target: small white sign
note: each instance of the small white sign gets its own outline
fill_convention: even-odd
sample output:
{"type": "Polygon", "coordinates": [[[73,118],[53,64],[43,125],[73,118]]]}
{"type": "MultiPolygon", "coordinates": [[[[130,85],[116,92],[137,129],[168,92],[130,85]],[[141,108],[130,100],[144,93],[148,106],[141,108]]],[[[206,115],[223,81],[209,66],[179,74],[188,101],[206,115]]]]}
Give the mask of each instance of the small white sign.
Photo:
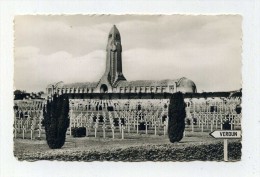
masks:
{"type": "Polygon", "coordinates": [[[241,132],[241,130],[217,130],[212,132],[208,135],[210,135],[215,138],[218,139],[224,139],[224,161],[228,161],[228,139],[238,139],[242,137],[241,132]]]}
{"type": "Polygon", "coordinates": [[[242,137],[241,132],[240,130],[217,130],[212,132],[208,135],[210,135],[215,138],[220,139],[237,139],[242,137]]]}

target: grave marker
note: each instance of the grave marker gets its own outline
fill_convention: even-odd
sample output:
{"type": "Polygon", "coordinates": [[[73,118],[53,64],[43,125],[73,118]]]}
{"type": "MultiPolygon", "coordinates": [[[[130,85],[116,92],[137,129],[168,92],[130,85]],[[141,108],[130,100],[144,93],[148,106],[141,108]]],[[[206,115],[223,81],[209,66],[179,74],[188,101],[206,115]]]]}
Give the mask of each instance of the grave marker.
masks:
{"type": "Polygon", "coordinates": [[[96,122],[93,128],[95,129],[95,139],[97,137],[97,133],[98,123],[96,122]]]}
{"type": "Polygon", "coordinates": [[[158,126],[157,121],[154,122],[155,131],[155,135],[157,135],[157,124],[158,126]]]}
{"type": "Polygon", "coordinates": [[[119,129],[121,133],[122,130],[122,123],[120,118],[119,117],[119,121],[118,125],[119,123],[119,129]]]}
{"type": "Polygon", "coordinates": [[[128,131],[129,134],[130,132],[130,126],[132,124],[128,121],[127,120],[126,124],[128,131]]]}
{"type": "Polygon", "coordinates": [[[30,131],[31,129],[31,141],[33,139],[33,135],[34,127],[32,125],[30,131]]]}
{"type": "Polygon", "coordinates": [[[115,127],[112,123],[111,127],[112,133],[112,137],[114,140],[114,131],[115,127]]]}
{"type": "Polygon", "coordinates": [[[148,130],[147,132],[148,128],[148,124],[146,120],[145,125],[145,130],[146,134],[148,134],[148,130]]]}
{"type": "Polygon", "coordinates": [[[41,136],[41,131],[42,131],[41,127],[37,130],[39,131],[38,134],[39,139],[41,136]]]}
{"type": "Polygon", "coordinates": [[[23,140],[25,137],[25,129],[26,131],[25,126],[23,126],[22,128],[22,132],[23,140]]]}
{"type": "Polygon", "coordinates": [[[106,136],[106,131],[105,133],[106,126],[104,122],[102,126],[103,132],[103,138],[107,137],[106,136]]]}
{"type": "Polygon", "coordinates": [[[139,127],[138,126],[140,125],[138,121],[137,121],[136,125],[137,129],[136,127],[137,133],[138,135],[139,132],[139,127]]]}
{"type": "Polygon", "coordinates": [[[124,139],[124,132],[125,126],[123,124],[121,128],[122,130],[122,139],[124,139]]]}
{"type": "Polygon", "coordinates": [[[88,136],[90,134],[91,130],[90,131],[91,127],[91,123],[85,123],[86,132],[86,136],[88,136]]]}

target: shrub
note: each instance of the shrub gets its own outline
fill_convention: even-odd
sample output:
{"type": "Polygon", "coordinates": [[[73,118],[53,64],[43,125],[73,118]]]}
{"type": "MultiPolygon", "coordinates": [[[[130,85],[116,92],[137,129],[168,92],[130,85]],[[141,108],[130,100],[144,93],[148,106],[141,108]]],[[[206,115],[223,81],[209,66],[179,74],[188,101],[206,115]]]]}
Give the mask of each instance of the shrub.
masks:
{"type": "Polygon", "coordinates": [[[229,121],[230,120],[227,120],[223,122],[223,128],[222,126],[223,130],[231,130],[231,125],[229,121]]]}
{"type": "Polygon", "coordinates": [[[241,113],[242,107],[239,105],[237,105],[235,109],[236,113],[239,114],[241,113]]]}
{"type": "Polygon", "coordinates": [[[99,117],[99,122],[102,122],[100,123],[104,122],[104,118],[101,114],[99,117]]]}
{"type": "MultiPolygon", "coordinates": [[[[138,126],[138,130],[146,130],[145,122],[140,122],[140,124],[138,126]]],[[[147,125],[147,129],[149,129],[149,125],[147,125]]]]}
{"type": "Polygon", "coordinates": [[[72,128],[72,136],[75,137],[85,137],[86,135],[86,128],[84,127],[76,127],[72,128]]]}
{"type": "Polygon", "coordinates": [[[167,116],[165,115],[163,115],[162,118],[162,122],[164,122],[166,120],[167,116]]]}
{"type": "Polygon", "coordinates": [[[185,127],[185,116],[186,118],[185,105],[183,95],[181,92],[178,92],[173,94],[170,100],[169,110],[168,115],[169,115],[168,130],[168,134],[170,142],[175,143],[173,142],[178,142],[183,138],[183,134],[185,127]]]}
{"type": "Polygon", "coordinates": [[[114,126],[119,126],[119,118],[114,118],[114,126]]]}
{"type": "Polygon", "coordinates": [[[65,141],[67,128],[69,127],[69,117],[68,119],[69,111],[69,101],[67,96],[63,95],[59,96],[55,94],[52,99],[47,101],[47,105],[45,106],[44,107],[44,114],[43,112],[44,119],[44,123],[46,135],[46,138],[48,146],[52,149],[58,149],[62,147],[64,145],[65,141]]]}
{"type": "Polygon", "coordinates": [[[114,111],[114,107],[112,106],[107,106],[107,111],[114,111]]]}

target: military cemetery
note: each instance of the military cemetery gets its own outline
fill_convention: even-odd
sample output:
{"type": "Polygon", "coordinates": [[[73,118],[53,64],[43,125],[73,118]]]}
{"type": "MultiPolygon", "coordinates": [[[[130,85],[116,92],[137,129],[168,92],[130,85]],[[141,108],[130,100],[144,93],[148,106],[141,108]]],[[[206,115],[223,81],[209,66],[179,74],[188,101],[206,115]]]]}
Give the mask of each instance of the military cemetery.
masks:
{"type": "MultiPolygon", "coordinates": [[[[84,127],[87,131],[84,136],[95,136],[94,132],[98,133],[107,132],[113,137],[111,133],[115,131],[122,132],[122,125],[126,133],[138,133],[160,135],[166,136],[168,124],[168,113],[169,99],[119,99],[111,100],[89,99],[70,99],[70,113],[69,111],[70,125],[67,134],[72,135],[72,129],[75,128],[84,127]]],[[[237,97],[233,98],[222,98],[207,99],[203,98],[199,99],[185,99],[186,109],[185,107],[186,115],[185,121],[186,125],[185,131],[194,132],[211,132],[215,130],[221,130],[225,129],[234,130],[241,130],[241,112],[237,113],[237,106],[241,104],[241,98],[237,97]]],[[[46,100],[16,100],[14,108],[14,126],[15,138],[32,139],[37,139],[43,136],[42,132],[44,131],[43,122],[43,108],[46,103],[46,100]]]]}
{"type": "Polygon", "coordinates": [[[105,66],[105,70],[98,82],[82,82],[68,83],[60,81],[46,85],[44,93],[34,94],[28,94],[24,92],[14,92],[14,118],[13,131],[14,137],[14,156],[19,160],[35,161],[40,160],[89,161],[188,161],[199,160],[222,161],[238,161],[241,157],[242,88],[237,88],[236,90],[209,92],[198,92],[199,84],[185,77],[177,79],[149,80],[132,80],[128,81],[123,73],[123,62],[121,41],[124,37],[120,33],[116,25],[112,25],[107,34],[105,66]],[[238,138],[233,139],[228,137],[238,138]]]}
{"type": "MultiPolygon", "coordinates": [[[[132,138],[138,140],[142,135],[147,136],[155,137],[163,139],[168,139],[168,126],[169,118],[168,114],[169,104],[169,99],[69,99],[69,116],[70,122],[65,135],[74,139],[87,137],[88,138],[100,140],[101,137],[105,140],[121,140],[132,138]]],[[[185,98],[185,113],[186,111],[184,138],[186,134],[190,136],[203,133],[202,136],[206,136],[211,132],[218,130],[241,130],[241,112],[236,107],[241,104],[241,97],[227,98],[215,97],[214,99],[210,98],[185,98]]],[[[14,138],[34,141],[44,140],[46,137],[44,126],[43,108],[46,106],[46,100],[16,100],[14,108],[14,138]]]]}

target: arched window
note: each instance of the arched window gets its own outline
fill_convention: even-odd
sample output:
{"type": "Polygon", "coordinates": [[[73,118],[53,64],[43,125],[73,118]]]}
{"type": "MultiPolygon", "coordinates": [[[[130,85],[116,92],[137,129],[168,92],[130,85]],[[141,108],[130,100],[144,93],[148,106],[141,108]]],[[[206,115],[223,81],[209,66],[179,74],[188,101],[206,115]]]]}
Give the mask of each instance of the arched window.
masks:
{"type": "Polygon", "coordinates": [[[107,85],[103,84],[100,86],[100,93],[107,93],[108,92],[108,88],[107,85]]]}

